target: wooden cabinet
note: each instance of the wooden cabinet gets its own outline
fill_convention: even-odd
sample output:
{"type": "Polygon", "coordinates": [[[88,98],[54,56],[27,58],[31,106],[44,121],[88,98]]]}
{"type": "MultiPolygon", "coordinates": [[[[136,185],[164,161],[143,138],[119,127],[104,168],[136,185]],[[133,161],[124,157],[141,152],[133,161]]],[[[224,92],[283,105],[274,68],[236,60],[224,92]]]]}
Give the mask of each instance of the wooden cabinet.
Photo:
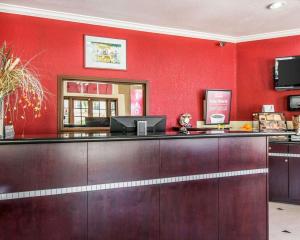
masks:
{"type": "Polygon", "coordinates": [[[136,239],[143,240],[155,240],[159,239],[159,187],[157,186],[140,187],[128,189],[119,189],[95,192],[88,193],[88,240],[132,240],[136,239]]]}
{"type": "Polygon", "coordinates": [[[4,201],[0,201],[0,240],[32,240],[36,239],[43,240],[60,240],[64,239],[81,240],[87,239],[87,193],[79,193],[75,194],[59,195],[55,196],[21,199],[4,201]]]}
{"type": "Polygon", "coordinates": [[[258,175],[235,177],[220,179],[219,206],[220,211],[219,214],[220,218],[219,223],[219,240],[264,240],[268,239],[267,233],[268,226],[267,211],[267,176],[264,174],[258,175]]]}
{"type": "Polygon", "coordinates": [[[269,152],[272,153],[288,153],[289,149],[289,144],[282,144],[270,143],[269,146],[269,152]]]}
{"type": "Polygon", "coordinates": [[[300,201],[300,158],[290,158],[289,163],[289,197],[291,200],[300,201]]]}
{"type": "Polygon", "coordinates": [[[269,170],[270,174],[269,183],[270,200],[273,201],[300,203],[300,157],[297,156],[300,155],[300,144],[296,143],[285,144],[281,143],[270,143],[270,152],[271,156],[269,158],[269,170]],[[279,156],[272,156],[272,154],[276,154],[279,156]],[[280,156],[280,154],[287,155],[285,156],[280,156]]]}
{"type": "Polygon", "coordinates": [[[161,187],[160,194],[160,240],[180,240],[184,239],[195,240],[199,239],[204,240],[218,240],[218,180],[203,180],[193,182],[169,184],[161,187]]]}
{"type": "Polygon", "coordinates": [[[269,197],[271,201],[288,201],[289,195],[289,159],[286,157],[269,157],[269,197]]]}
{"type": "MultiPolygon", "coordinates": [[[[291,157],[289,160],[289,196],[291,200],[300,201],[300,157],[291,157]]],[[[289,153],[294,154],[299,154],[300,156],[300,144],[290,144],[289,149],[289,153]]]]}

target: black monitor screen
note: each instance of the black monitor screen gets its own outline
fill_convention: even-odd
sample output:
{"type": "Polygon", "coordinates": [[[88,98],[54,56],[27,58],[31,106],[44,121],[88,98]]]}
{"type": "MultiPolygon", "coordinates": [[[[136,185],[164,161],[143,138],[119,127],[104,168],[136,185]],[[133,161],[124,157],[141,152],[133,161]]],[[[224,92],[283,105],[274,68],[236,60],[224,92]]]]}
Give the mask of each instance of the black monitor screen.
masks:
{"type": "Polygon", "coordinates": [[[85,119],[86,123],[86,127],[109,127],[110,125],[110,118],[108,117],[86,117],[85,119]]]}
{"type": "Polygon", "coordinates": [[[166,116],[145,116],[141,117],[133,116],[120,116],[118,117],[111,117],[111,123],[110,128],[111,126],[111,132],[121,132],[125,133],[130,132],[135,132],[137,127],[137,121],[147,121],[147,131],[150,132],[164,132],[166,128],[166,116]]]}
{"type": "Polygon", "coordinates": [[[284,58],[277,58],[275,62],[275,87],[288,87],[286,88],[300,87],[300,57],[288,57],[284,58]]]}

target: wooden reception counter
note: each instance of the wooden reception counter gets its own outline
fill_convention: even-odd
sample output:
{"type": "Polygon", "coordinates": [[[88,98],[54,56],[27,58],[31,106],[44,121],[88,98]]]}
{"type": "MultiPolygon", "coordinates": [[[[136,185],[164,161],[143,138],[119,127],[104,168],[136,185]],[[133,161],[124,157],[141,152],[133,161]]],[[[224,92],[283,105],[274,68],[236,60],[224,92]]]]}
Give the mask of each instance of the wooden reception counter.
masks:
{"type": "Polygon", "coordinates": [[[268,143],[266,134],[255,133],[227,132],[229,133],[200,133],[189,135],[167,134],[143,137],[99,134],[95,136],[71,136],[67,135],[0,140],[0,239],[45,240],[79,239],[104,240],[214,240],[268,240],[267,179],[268,172],[267,161],[268,143]]]}

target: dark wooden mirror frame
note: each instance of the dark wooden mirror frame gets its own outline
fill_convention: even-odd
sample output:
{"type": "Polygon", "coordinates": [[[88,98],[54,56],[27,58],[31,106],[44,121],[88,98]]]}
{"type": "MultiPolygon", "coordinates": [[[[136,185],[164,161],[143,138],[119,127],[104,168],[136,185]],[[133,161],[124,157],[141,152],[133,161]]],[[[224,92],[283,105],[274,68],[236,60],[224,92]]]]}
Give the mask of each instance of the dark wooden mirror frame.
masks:
{"type": "Polygon", "coordinates": [[[108,127],[76,127],[70,128],[64,127],[63,120],[63,108],[64,100],[63,102],[64,97],[63,92],[63,82],[66,81],[95,81],[108,83],[121,84],[126,84],[130,85],[135,84],[139,84],[143,85],[144,93],[144,115],[147,115],[149,111],[149,88],[148,81],[144,80],[134,80],[122,79],[95,77],[87,76],[89,77],[79,76],[73,76],[62,75],[58,76],[58,83],[57,87],[58,91],[57,108],[58,112],[58,133],[67,132],[109,132],[110,128],[108,127]]]}

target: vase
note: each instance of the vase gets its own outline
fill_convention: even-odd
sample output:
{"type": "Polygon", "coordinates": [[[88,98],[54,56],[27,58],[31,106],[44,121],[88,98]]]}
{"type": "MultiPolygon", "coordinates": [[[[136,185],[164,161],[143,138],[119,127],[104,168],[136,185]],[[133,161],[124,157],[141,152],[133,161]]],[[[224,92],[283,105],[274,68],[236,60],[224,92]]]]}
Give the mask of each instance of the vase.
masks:
{"type": "Polygon", "coordinates": [[[4,138],[5,137],[4,132],[4,121],[5,117],[4,114],[5,116],[4,109],[4,99],[2,98],[0,98],[0,138],[4,138]]]}

